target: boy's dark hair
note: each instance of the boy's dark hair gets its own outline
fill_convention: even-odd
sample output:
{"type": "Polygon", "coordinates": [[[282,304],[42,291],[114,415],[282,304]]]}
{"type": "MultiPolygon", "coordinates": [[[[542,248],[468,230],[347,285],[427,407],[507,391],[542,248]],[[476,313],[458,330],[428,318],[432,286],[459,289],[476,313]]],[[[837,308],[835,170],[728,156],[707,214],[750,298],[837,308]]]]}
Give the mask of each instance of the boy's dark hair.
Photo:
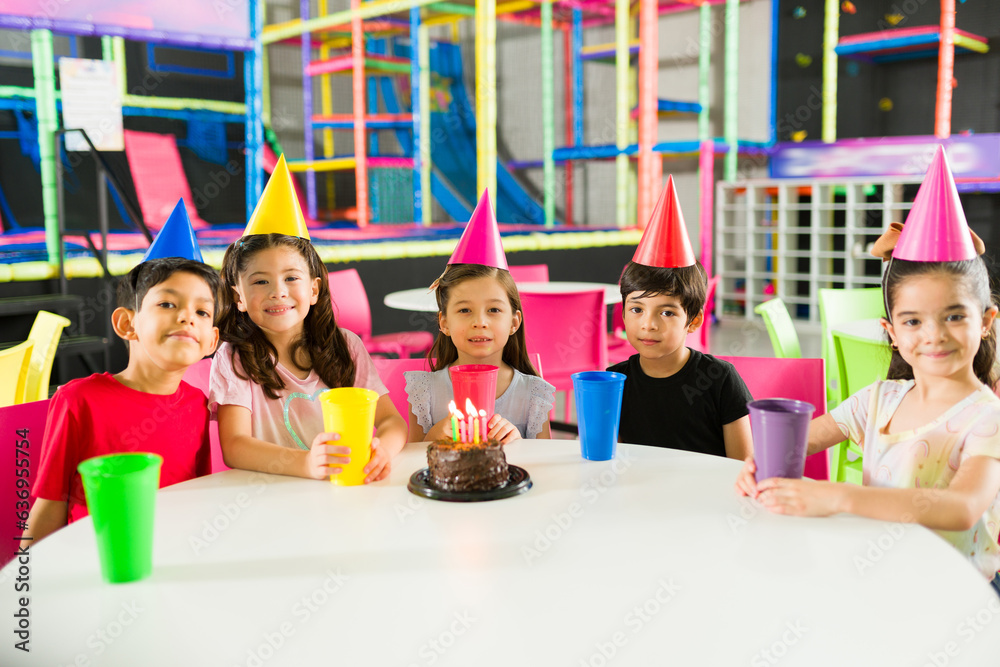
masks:
{"type": "Polygon", "coordinates": [[[301,337],[292,344],[291,357],[302,372],[314,369],[325,384],[331,388],[354,386],[356,367],[346,338],[336,323],[329,286],[327,269],[309,240],[282,234],[262,234],[243,237],[228,247],[223,260],[222,277],[226,287],[223,291],[223,316],[219,325],[221,340],[231,343],[234,362],[237,351],[248,379],[260,385],[268,398],[277,399],[277,392],[286,386],[276,371],[277,351],[262,331],[251,319],[248,313],[239,311],[235,302],[235,287],[252,256],[267,249],[285,247],[295,251],[305,260],[311,279],[321,279],[317,303],[311,306],[304,320],[301,337]],[[299,366],[300,355],[307,360],[307,367],[299,366]]]}
{"type": "Polygon", "coordinates": [[[144,298],[150,289],[163,282],[175,273],[180,272],[190,273],[204,280],[210,288],[214,299],[213,324],[218,324],[222,290],[222,284],[219,274],[211,267],[204,263],[179,257],[170,257],[149,260],[138,264],[127,274],[119,279],[117,286],[117,306],[138,312],[144,298]]]}
{"type": "MultiPolygon", "coordinates": [[[[521,304],[518,290],[508,270],[476,264],[453,264],[448,266],[436,283],[436,299],[440,314],[446,314],[450,290],[463,281],[479,278],[494,278],[506,292],[512,311],[521,311],[521,304]]],[[[537,372],[531,363],[526,349],[525,326],[522,312],[521,325],[516,332],[509,337],[502,353],[502,360],[525,375],[538,376],[537,372]]],[[[458,357],[458,351],[451,338],[440,331],[431,349],[428,353],[428,359],[435,359],[433,370],[440,370],[455,362],[458,357]]]]}
{"type": "Polygon", "coordinates": [[[640,291],[639,298],[645,298],[662,294],[678,297],[687,316],[687,324],[691,323],[704,308],[707,296],[707,274],[698,260],[693,266],[676,268],[651,267],[630,261],[623,271],[619,283],[624,308],[628,295],[640,291]]]}
{"type": "MultiPolygon", "coordinates": [[[[889,322],[900,285],[908,278],[921,275],[942,274],[963,282],[970,295],[979,301],[984,313],[996,303],[991,292],[988,270],[981,256],[971,260],[944,262],[907,261],[893,258],[889,263],[884,274],[882,283],[889,322]]],[[[995,370],[997,339],[995,323],[981,343],[973,361],[973,370],[979,380],[992,389],[996,384],[998,378],[995,370]]],[[[898,350],[893,349],[887,376],[889,380],[901,379],[905,380],[914,379],[912,367],[903,359],[898,350]]]]}

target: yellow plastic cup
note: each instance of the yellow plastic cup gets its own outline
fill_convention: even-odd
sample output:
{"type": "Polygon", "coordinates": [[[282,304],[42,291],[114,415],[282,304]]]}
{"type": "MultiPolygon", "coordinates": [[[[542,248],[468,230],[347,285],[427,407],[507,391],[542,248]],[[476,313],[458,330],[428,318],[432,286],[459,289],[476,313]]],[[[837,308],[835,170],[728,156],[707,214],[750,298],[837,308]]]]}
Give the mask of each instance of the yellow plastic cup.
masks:
{"type": "Polygon", "coordinates": [[[325,431],[339,433],[340,439],[332,444],[351,448],[350,463],[342,466],[342,472],[330,476],[331,483],[344,486],[363,484],[366,474],[362,471],[371,458],[371,445],[374,429],[375,408],[379,397],[375,391],[363,388],[348,387],[331,389],[320,395],[319,400],[322,408],[325,431]]]}

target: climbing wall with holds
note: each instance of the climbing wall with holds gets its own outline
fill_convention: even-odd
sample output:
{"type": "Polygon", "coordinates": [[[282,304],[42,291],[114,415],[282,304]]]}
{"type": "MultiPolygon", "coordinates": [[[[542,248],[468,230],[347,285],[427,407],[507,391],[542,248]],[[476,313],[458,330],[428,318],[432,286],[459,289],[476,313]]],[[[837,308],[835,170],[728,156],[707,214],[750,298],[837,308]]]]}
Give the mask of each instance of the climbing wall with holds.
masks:
{"type": "MultiPolygon", "coordinates": [[[[933,135],[938,66],[936,54],[881,63],[838,57],[837,138],[921,135],[933,135]]],[[[778,41],[778,97],[776,111],[777,137],[778,141],[817,140],[821,138],[824,15],[822,2],[780,2],[778,41]]],[[[1000,132],[1000,31],[1000,3],[987,0],[956,1],[956,29],[987,38],[990,49],[988,53],[955,53],[954,77],[958,85],[953,92],[951,132],[956,134],[967,131],[979,133],[1000,132]]],[[[891,32],[940,25],[940,2],[924,0],[854,0],[840,3],[839,34],[841,38],[879,31],[891,32]]]]}

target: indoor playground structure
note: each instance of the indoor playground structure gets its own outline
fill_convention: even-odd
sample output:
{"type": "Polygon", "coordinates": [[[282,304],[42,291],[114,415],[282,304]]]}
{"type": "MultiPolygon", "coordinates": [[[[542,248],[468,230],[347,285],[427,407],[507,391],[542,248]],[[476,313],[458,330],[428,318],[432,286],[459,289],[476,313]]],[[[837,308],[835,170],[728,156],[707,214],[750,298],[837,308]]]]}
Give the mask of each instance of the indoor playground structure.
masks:
{"type": "Polygon", "coordinates": [[[54,7],[40,0],[10,0],[0,10],[0,280],[50,292],[44,281],[59,277],[61,295],[77,279],[109,280],[133,267],[178,201],[183,202],[207,261],[218,266],[225,246],[236,238],[280,155],[284,154],[315,244],[330,265],[439,257],[449,252],[482,192],[490,190],[508,252],[548,253],[567,258],[580,251],[606,249],[610,281],[640,234],[667,172],[675,174],[699,259],[718,286],[712,303],[716,317],[754,318],[754,308],[777,295],[799,320],[819,321],[819,290],[833,286],[860,287],[878,284],[879,266],[864,253],[885,224],[903,219],[935,145],[945,144],[960,188],[987,220],[1000,184],[1000,126],[974,96],[987,94],[1000,15],[988,2],[937,0],[901,8],[885,0],[788,4],[767,0],[504,0],[352,0],[231,0],[211,6],[186,0],[136,13],[135,3],[79,0],[54,7]],[[84,146],[65,120],[62,64],[97,61],[113,71],[123,118],[122,147],[110,151],[84,146]],[[496,58],[523,41],[532,51],[510,71],[496,58]],[[514,152],[504,147],[525,127],[537,141],[514,152]],[[497,114],[532,91],[515,113],[497,114]],[[595,198],[607,206],[594,213],[595,198]]]}

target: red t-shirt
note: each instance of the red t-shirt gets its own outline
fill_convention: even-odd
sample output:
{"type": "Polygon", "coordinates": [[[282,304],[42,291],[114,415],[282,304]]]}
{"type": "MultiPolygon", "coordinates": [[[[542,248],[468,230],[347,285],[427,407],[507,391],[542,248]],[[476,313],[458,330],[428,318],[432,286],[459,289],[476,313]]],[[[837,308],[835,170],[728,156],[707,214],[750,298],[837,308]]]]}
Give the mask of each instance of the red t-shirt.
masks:
{"type": "Polygon", "coordinates": [[[156,395],[134,390],[120,383],[110,374],[105,373],[70,381],[56,392],[49,405],[40,464],[32,493],[37,498],[68,502],[68,523],[88,515],[84,491],[77,466],[81,461],[104,454],[134,452],[150,452],[164,457],[160,478],[160,488],[210,473],[209,418],[205,394],[182,381],[173,395],[156,395]]]}

